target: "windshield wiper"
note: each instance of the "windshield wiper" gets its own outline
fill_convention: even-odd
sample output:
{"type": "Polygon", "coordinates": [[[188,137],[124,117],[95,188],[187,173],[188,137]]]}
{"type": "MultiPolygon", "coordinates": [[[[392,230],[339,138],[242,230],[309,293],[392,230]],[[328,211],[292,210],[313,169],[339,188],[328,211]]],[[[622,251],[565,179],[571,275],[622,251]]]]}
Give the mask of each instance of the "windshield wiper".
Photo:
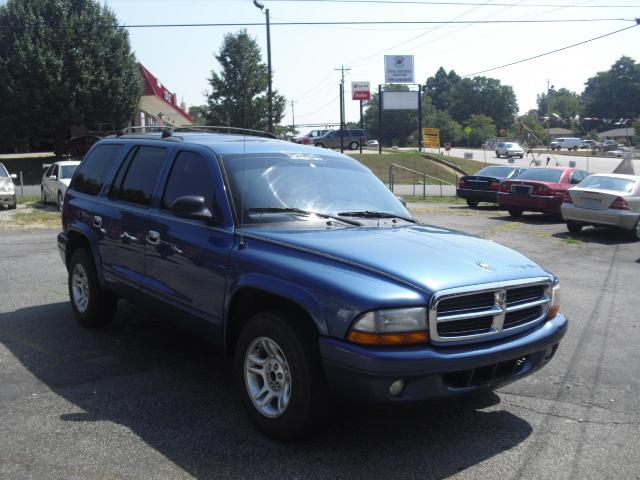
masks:
{"type": "Polygon", "coordinates": [[[304,210],[298,208],[286,207],[254,207],[247,210],[248,212],[259,213],[291,213],[308,216],[313,215],[317,216],[321,218],[327,218],[335,220],[352,225],[357,226],[362,226],[361,222],[353,220],[349,220],[326,214],[304,210]]]}
{"type": "Polygon", "coordinates": [[[412,219],[407,218],[394,214],[385,212],[369,211],[351,211],[349,212],[341,212],[336,215],[341,216],[357,217],[366,218],[398,218],[412,223],[416,223],[416,221],[412,219]]]}

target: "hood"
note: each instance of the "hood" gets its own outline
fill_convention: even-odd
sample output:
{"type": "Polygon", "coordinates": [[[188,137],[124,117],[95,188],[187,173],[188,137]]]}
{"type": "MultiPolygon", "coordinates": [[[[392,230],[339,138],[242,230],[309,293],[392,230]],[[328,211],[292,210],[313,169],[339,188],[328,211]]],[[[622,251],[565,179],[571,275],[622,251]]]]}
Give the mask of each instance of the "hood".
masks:
{"type": "Polygon", "coordinates": [[[254,228],[244,228],[237,231],[318,254],[334,257],[346,262],[354,263],[365,269],[373,269],[387,276],[394,277],[423,290],[432,292],[443,289],[486,283],[536,277],[549,276],[545,271],[531,260],[517,252],[494,242],[480,239],[460,232],[423,225],[413,225],[401,227],[366,227],[329,230],[282,230],[254,228]]]}

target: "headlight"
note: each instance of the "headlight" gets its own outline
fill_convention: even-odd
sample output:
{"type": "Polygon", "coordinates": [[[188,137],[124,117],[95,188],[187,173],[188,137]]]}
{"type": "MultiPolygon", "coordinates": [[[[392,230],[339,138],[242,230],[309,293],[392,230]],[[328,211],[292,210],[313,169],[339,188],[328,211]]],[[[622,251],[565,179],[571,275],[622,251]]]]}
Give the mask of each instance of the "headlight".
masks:
{"type": "Polygon", "coordinates": [[[552,285],[551,294],[551,300],[549,310],[547,315],[547,319],[551,319],[558,314],[560,306],[560,285],[559,280],[556,276],[552,285]]]}
{"type": "Polygon", "coordinates": [[[8,182],[10,183],[4,183],[4,184],[0,186],[0,191],[2,191],[6,193],[13,193],[14,191],[14,186],[12,182],[8,182]]]}
{"type": "Polygon", "coordinates": [[[426,308],[422,307],[412,308],[389,309],[367,312],[355,321],[347,335],[347,339],[352,342],[367,345],[400,345],[425,344],[428,340],[426,308]]]}

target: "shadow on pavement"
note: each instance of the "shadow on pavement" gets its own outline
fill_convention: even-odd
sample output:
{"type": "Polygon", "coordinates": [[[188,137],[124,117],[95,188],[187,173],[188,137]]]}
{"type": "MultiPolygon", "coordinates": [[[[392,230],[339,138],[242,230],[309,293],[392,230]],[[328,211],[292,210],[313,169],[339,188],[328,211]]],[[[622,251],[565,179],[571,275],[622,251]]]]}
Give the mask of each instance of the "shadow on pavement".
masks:
{"type": "Polygon", "coordinates": [[[555,233],[551,236],[562,239],[572,239],[586,243],[596,243],[604,245],[616,245],[636,243],[637,241],[630,238],[629,232],[620,229],[599,227],[591,227],[585,226],[580,233],[576,234],[569,233],[568,231],[555,233]]]}
{"type": "Polygon", "coordinates": [[[488,219],[515,222],[533,225],[540,225],[561,224],[565,223],[559,215],[531,212],[525,212],[519,217],[513,217],[509,215],[490,217],[488,219]]]}
{"type": "MultiPolygon", "coordinates": [[[[335,406],[331,423],[316,436],[303,442],[282,444],[269,440],[253,430],[228,379],[226,362],[206,344],[167,323],[147,318],[122,303],[114,323],[100,332],[83,329],[75,323],[67,302],[25,308],[0,315],[0,340],[31,373],[53,391],[84,412],[60,414],[60,420],[71,422],[109,421],[123,425],[179,467],[198,477],[243,476],[295,476],[359,478],[370,476],[441,478],[475,465],[519,444],[531,434],[532,428],[526,421],[505,410],[483,411],[479,409],[499,403],[499,397],[491,392],[474,399],[400,409],[345,406],[335,406]]],[[[43,449],[56,439],[42,431],[43,449]]],[[[94,462],[109,462],[107,448],[103,459],[94,462]]]]}

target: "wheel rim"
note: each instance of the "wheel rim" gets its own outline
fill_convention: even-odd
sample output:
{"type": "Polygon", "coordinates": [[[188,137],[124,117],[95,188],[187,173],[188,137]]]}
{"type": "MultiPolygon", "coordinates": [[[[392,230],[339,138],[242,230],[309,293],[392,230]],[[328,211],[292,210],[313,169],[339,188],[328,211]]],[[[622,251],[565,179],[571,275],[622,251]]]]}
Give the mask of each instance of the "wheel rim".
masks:
{"type": "Polygon", "coordinates": [[[250,398],[255,408],[263,415],[269,418],[275,418],[284,414],[290,402],[292,389],[290,368],[288,362],[281,349],[272,339],[265,337],[259,337],[254,340],[247,350],[244,363],[245,384],[250,398]]]}
{"type": "Polygon", "coordinates": [[[76,264],[72,273],[72,293],[73,301],[77,309],[80,313],[84,313],[87,309],[90,297],[89,292],[89,284],[87,275],[85,269],[81,264],[76,264]]]}

